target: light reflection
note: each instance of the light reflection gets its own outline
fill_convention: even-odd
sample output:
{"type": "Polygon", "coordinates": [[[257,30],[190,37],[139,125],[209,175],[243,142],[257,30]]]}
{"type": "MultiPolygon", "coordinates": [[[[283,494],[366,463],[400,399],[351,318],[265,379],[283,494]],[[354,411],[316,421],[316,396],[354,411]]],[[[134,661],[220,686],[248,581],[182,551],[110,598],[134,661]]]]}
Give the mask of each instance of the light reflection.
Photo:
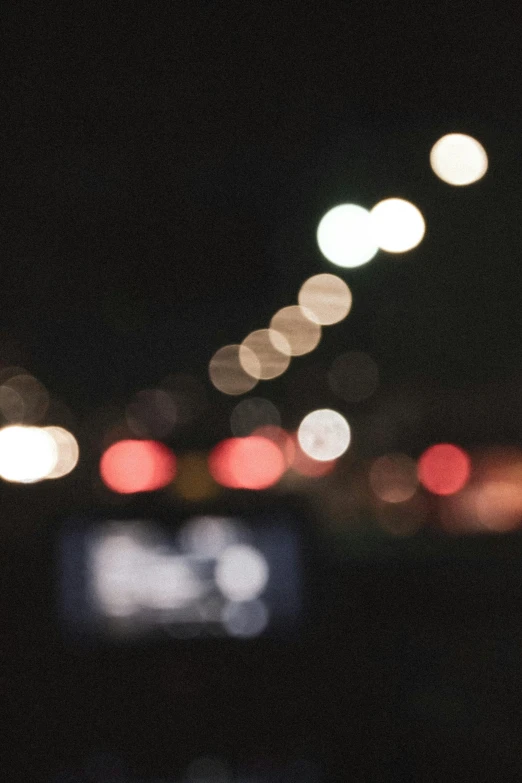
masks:
{"type": "Polygon", "coordinates": [[[484,147],[474,138],[468,135],[459,133],[452,133],[444,136],[435,143],[430,153],[430,164],[435,174],[442,180],[450,185],[461,186],[472,184],[484,176],[488,168],[488,158],[484,147]]]}
{"type": "Polygon", "coordinates": [[[304,309],[305,315],[312,318],[314,322],[320,325],[332,325],[344,319],[348,314],[352,305],[352,295],[348,286],[342,279],[335,275],[325,273],[310,277],[302,286],[298,295],[298,302],[304,309]]]}
{"type": "Polygon", "coordinates": [[[50,434],[56,444],[57,452],[57,460],[55,466],[46,476],[47,479],[55,479],[63,477],[73,471],[77,464],[79,459],[79,446],[73,434],[64,428],[59,426],[49,426],[42,429],[50,434]]]}
{"type": "MultiPolygon", "coordinates": [[[[286,338],[291,356],[300,356],[308,353],[315,349],[321,338],[321,327],[314,321],[313,314],[297,304],[280,309],[273,317],[270,323],[271,330],[268,335],[272,340],[272,329],[281,334],[286,338]]],[[[283,346],[276,343],[275,347],[279,350],[283,350],[283,346]]]]}

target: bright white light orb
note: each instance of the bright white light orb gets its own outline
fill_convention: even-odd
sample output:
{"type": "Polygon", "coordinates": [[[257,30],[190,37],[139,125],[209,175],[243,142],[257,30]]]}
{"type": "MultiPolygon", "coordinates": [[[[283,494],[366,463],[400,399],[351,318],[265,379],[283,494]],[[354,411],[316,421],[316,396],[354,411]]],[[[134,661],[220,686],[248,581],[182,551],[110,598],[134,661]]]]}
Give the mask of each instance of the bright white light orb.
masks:
{"type": "Polygon", "coordinates": [[[446,183],[456,186],[462,186],[472,184],[484,176],[488,168],[488,158],[484,147],[474,138],[465,134],[453,133],[444,136],[435,143],[430,153],[430,164],[435,174],[446,183]]]}
{"type": "Polygon", "coordinates": [[[220,556],[216,566],[215,579],[217,585],[223,595],[231,601],[249,601],[258,598],[265,588],[268,581],[269,573],[268,563],[260,551],[249,545],[238,544],[228,547],[220,556]]]}
{"type": "Polygon", "coordinates": [[[56,443],[52,435],[41,428],[27,426],[16,425],[3,428],[0,432],[0,477],[10,482],[33,483],[47,478],[56,466],[59,454],[56,443]]]}
{"type": "Polygon", "coordinates": [[[377,252],[378,246],[373,235],[373,230],[369,211],[355,204],[341,204],[328,211],[320,221],[317,231],[317,241],[322,254],[330,261],[339,266],[347,268],[357,267],[370,261],[377,252]]]}
{"type": "Polygon", "coordinates": [[[298,429],[298,440],[302,450],[311,458],[318,461],[328,461],[338,458],[347,450],[351,439],[351,432],[347,420],[339,413],[330,409],[318,409],[305,416],[298,429]]]}
{"type": "Polygon", "coordinates": [[[425,221],[419,209],[409,201],[397,198],[390,198],[380,202],[372,208],[370,214],[375,240],[381,249],[391,253],[401,253],[412,249],[420,243],[425,233],[425,221]]]}

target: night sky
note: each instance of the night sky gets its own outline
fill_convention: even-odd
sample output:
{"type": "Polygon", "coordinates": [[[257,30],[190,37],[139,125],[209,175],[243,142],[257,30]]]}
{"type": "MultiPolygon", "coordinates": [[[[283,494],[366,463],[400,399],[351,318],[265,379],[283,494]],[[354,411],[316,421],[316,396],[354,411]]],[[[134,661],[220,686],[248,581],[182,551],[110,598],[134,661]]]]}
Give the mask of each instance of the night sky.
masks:
{"type": "Polygon", "coordinates": [[[370,207],[383,197],[402,196],[419,205],[427,221],[427,235],[419,248],[397,258],[381,253],[368,266],[341,272],[354,292],[354,308],[346,321],[329,329],[316,353],[295,361],[284,380],[263,386],[263,394],[283,403],[290,393],[292,373],[317,362],[327,364],[343,349],[367,350],[379,364],[382,386],[399,383],[458,386],[521,376],[520,331],[521,159],[518,146],[521,104],[515,25],[489,2],[471,12],[466,2],[439,3],[423,10],[384,4],[268,2],[261,4],[195,1],[189,4],[158,4],[111,14],[102,9],[65,10],[10,3],[2,9],[8,87],[2,155],[2,283],[0,290],[3,362],[17,357],[81,417],[92,408],[156,383],[169,372],[190,371],[206,382],[211,353],[226,342],[240,342],[251,329],[264,327],[277,308],[295,302],[300,284],[313,273],[340,270],[323,259],[315,243],[316,224],[327,209],[344,200],[370,207]],[[453,130],[475,135],[488,150],[490,169],[483,181],[467,188],[452,188],[436,178],[429,167],[429,150],[438,137],[453,130]]]}

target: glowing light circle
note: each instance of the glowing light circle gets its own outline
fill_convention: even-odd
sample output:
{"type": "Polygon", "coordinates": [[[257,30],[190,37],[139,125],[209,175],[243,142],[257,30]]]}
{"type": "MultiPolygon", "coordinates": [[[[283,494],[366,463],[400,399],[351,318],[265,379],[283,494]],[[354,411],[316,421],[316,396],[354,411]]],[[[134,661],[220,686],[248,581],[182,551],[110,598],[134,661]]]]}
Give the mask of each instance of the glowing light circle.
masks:
{"type": "Polygon", "coordinates": [[[72,472],[78,463],[79,457],[79,446],[74,435],[63,427],[55,426],[48,426],[43,429],[50,434],[54,440],[57,448],[57,461],[53,469],[46,476],[47,479],[55,479],[63,477],[72,472]]]}
{"type": "Polygon", "coordinates": [[[284,335],[272,329],[260,329],[249,334],[242,343],[239,350],[239,361],[244,371],[250,376],[256,379],[268,380],[280,376],[289,367],[291,352],[290,345],[284,335]]]}
{"type": "Polygon", "coordinates": [[[100,474],[104,483],[112,490],[120,494],[130,494],[157,490],[166,486],[174,479],[176,472],[176,459],[171,450],[163,444],[155,441],[137,440],[122,440],[113,444],[104,452],[100,461],[100,474]]]}
{"type": "Polygon", "coordinates": [[[430,164],[435,174],[446,183],[456,186],[463,186],[471,184],[481,179],[485,174],[488,168],[488,156],[482,144],[474,138],[468,135],[459,133],[452,133],[444,136],[435,143],[430,152],[430,164]]]}
{"type": "Polygon", "coordinates": [[[339,413],[330,409],[318,409],[305,416],[298,429],[298,441],[301,448],[310,458],[320,461],[331,461],[342,455],[348,448],[351,438],[350,428],[345,418],[339,413]]]}
{"type": "Polygon", "coordinates": [[[366,263],[374,257],[378,250],[378,246],[373,235],[373,228],[369,211],[355,204],[341,204],[329,210],[320,221],[317,231],[317,241],[322,254],[330,261],[339,266],[347,268],[357,267],[366,263]]]}
{"type": "MultiPolygon", "coordinates": [[[[305,308],[298,305],[294,305],[280,309],[273,317],[270,324],[269,337],[272,341],[274,331],[284,336],[287,342],[291,356],[300,356],[308,353],[315,349],[321,338],[321,326],[315,322],[313,314],[305,308]]],[[[284,350],[284,345],[275,343],[275,347],[279,350],[284,350]]]]}
{"type": "Polygon", "coordinates": [[[452,444],[442,443],[428,448],[419,459],[417,469],[419,480],[425,488],[434,494],[445,496],[457,493],[466,485],[471,473],[471,460],[464,450],[452,444]]]}
{"type": "Polygon", "coordinates": [[[14,425],[0,429],[0,477],[7,481],[21,483],[33,483],[46,478],[54,469],[58,460],[58,449],[55,441],[51,434],[42,428],[31,426],[14,425]]]}
{"type": "Polygon", "coordinates": [[[268,582],[269,574],[269,569],[267,561],[261,552],[252,546],[245,544],[237,544],[229,547],[219,556],[215,571],[215,581],[222,594],[231,601],[249,601],[258,598],[264,590],[268,582]]]}
{"type": "Polygon", "coordinates": [[[219,349],[210,360],[209,371],[210,380],[217,389],[223,393],[233,396],[243,394],[254,388],[260,376],[261,369],[259,361],[255,354],[247,346],[233,345],[228,345],[219,349]],[[244,370],[240,360],[240,350],[244,361],[248,357],[250,369],[256,368],[255,377],[244,370]]]}
{"type": "Polygon", "coordinates": [[[352,305],[352,295],[348,286],[342,279],[335,275],[325,273],[310,277],[302,286],[298,295],[298,302],[304,309],[305,314],[316,323],[322,325],[329,325],[337,323],[347,317],[352,305]]]}
{"type": "Polygon", "coordinates": [[[236,489],[262,490],[278,482],[287,467],[283,453],[276,443],[264,437],[254,435],[242,438],[231,438],[221,442],[212,450],[209,456],[209,472],[217,482],[223,486],[236,489]]]}
{"type": "Polygon", "coordinates": [[[379,499],[388,503],[402,503],[412,498],[417,489],[418,481],[415,461],[405,454],[396,453],[385,455],[376,459],[371,466],[369,474],[369,482],[372,490],[379,499]]]}
{"type": "Polygon", "coordinates": [[[398,198],[388,198],[375,205],[370,213],[372,226],[376,242],[381,249],[391,253],[400,253],[409,251],[418,245],[424,237],[425,231],[425,222],[421,212],[415,205],[408,201],[398,198]]]}

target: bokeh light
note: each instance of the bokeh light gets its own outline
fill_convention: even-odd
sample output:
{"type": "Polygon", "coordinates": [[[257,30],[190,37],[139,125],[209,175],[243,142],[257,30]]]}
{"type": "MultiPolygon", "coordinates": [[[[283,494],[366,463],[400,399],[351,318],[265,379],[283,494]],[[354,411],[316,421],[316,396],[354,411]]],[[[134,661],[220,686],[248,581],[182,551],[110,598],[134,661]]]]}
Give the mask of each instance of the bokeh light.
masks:
{"type": "Polygon", "coordinates": [[[230,417],[231,433],[237,437],[244,437],[251,434],[260,427],[273,426],[279,426],[281,422],[280,414],[276,406],[270,400],[259,397],[252,397],[243,400],[236,405],[233,410],[230,417]]]}
{"type": "Polygon", "coordinates": [[[419,209],[410,202],[399,198],[390,198],[380,202],[374,206],[370,213],[372,228],[377,245],[383,250],[392,253],[401,253],[411,250],[420,243],[425,233],[425,221],[419,209]]]}
{"type": "MultiPolygon", "coordinates": [[[[17,374],[9,374],[0,387],[0,406],[3,416],[9,421],[14,421],[26,424],[35,424],[42,420],[46,413],[49,405],[49,395],[45,387],[34,376],[22,371],[17,374]]],[[[4,370],[4,377],[8,371],[4,370]]]]}
{"type": "Polygon", "coordinates": [[[298,302],[304,309],[306,315],[319,325],[329,325],[337,323],[347,317],[352,305],[352,295],[348,286],[342,279],[335,275],[325,273],[310,277],[302,286],[298,295],[298,302]]]}
{"type": "Polygon", "coordinates": [[[255,354],[248,347],[235,344],[225,346],[219,349],[212,358],[209,365],[209,375],[212,383],[221,392],[230,395],[239,395],[250,391],[257,384],[261,369],[260,363],[255,354]],[[240,362],[240,348],[244,362],[247,356],[251,370],[257,368],[255,375],[245,372],[240,362]]]}
{"type": "Polygon", "coordinates": [[[317,241],[322,254],[330,261],[339,266],[347,268],[357,267],[370,261],[378,251],[378,246],[375,241],[369,211],[355,204],[341,204],[328,211],[320,221],[317,231],[317,241]]]}
{"type": "Polygon", "coordinates": [[[209,470],[214,479],[223,486],[238,489],[263,490],[275,484],[282,476],[286,468],[284,456],[281,450],[275,442],[263,437],[254,435],[244,438],[231,438],[221,442],[213,449],[209,456],[209,470]]]}
{"type": "Polygon", "coordinates": [[[290,442],[291,450],[287,446],[289,457],[289,463],[292,471],[302,477],[307,478],[321,478],[332,473],[337,463],[337,459],[329,460],[319,461],[306,454],[301,447],[296,433],[294,436],[290,436],[290,442]]]}
{"type": "Polygon", "coordinates": [[[47,478],[56,466],[58,459],[58,449],[55,441],[51,434],[42,428],[30,426],[13,425],[0,429],[0,477],[10,482],[33,483],[47,478]]]}
{"type": "Polygon", "coordinates": [[[55,479],[60,478],[72,472],[78,463],[79,457],[79,446],[73,434],[64,428],[59,426],[50,426],[43,428],[45,432],[49,433],[54,440],[57,450],[57,460],[55,466],[46,476],[47,479],[55,479]]]}
{"type": "Polygon", "coordinates": [[[370,356],[363,352],[346,352],[337,357],[333,362],[327,374],[328,383],[333,392],[347,402],[358,402],[371,396],[375,391],[379,382],[379,372],[376,364],[370,356]]]}
{"type": "Polygon", "coordinates": [[[180,531],[178,538],[181,548],[186,552],[202,558],[216,558],[231,545],[239,543],[241,527],[235,520],[226,517],[214,516],[193,517],[180,531]]]}
{"type": "Polygon", "coordinates": [[[173,398],[164,389],[146,389],[136,393],[126,409],[126,421],[129,428],[136,436],[143,438],[166,438],[173,433],[177,420],[177,406],[173,398]]]}
{"type": "Polygon", "coordinates": [[[186,501],[193,502],[208,500],[216,496],[221,491],[221,487],[217,484],[210,474],[208,468],[208,463],[207,454],[203,452],[188,452],[177,457],[177,467],[175,483],[173,486],[174,491],[186,501]]]}
{"type": "Polygon", "coordinates": [[[104,483],[113,491],[122,494],[154,491],[166,486],[174,479],[176,472],[176,459],[171,450],[163,444],[153,441],[124,440],[113,444],[104,452],[100,461],[100,474],[104,483]]]}
{"type": "Polygon", "coordinates": [[[393,453],[378,458],[372,463],[369,473],[369,483],[374,494],[381,500],[387,503],[401,503],[410,499],[415,493],[418,485],[417,468],[415,461],[405,454],[393,453]]]}
{"type": "Polygon", "coordinates": [[[350,428],[344,416],[336,411],[329,409],[318,409],[305,416],[298,429],[298,440],[301,448],[311,458],[320,461],[328,461],[336,459],[346,451],[350,443],[351,435],[350,428]]]}
{"type": "MultiPolygon", "coordinates": [[[[312,313],[299,305],[293,305],[280,309],[273,317],[270,323],[271,330],[268,335],[272,340],[272,330],[283,335],[288,343],[290,356],[300,356],[308,353],[315,349],[321,338],[322,329],[314,320],[312,313]]],[[[285,347],[280,344],[276,343],[275,347],[280,351],[285,347]]]]}
{"type": "Polygon", "coordinates": [[[452,444],[441,443],[428,448],[419,459],[417,468],[419,480],[425,488],[434,494],[441,495],[450,495],[460,491],[468,481],[471,471],[471,460],[464,450],[452,444]]]}
{"type": "Polygon", "coordinates": [[[455,186],[462,186],[472,184],[484,176],[488,168],[488,159],[486,151],[479,141],[469,135],[458,133],[452,133],[444,136],[435,143],[430,152],[430,163],[433,171],[442,181],[455,186]]]}
{"type": "Polygon", "coordinates": [[[269,619],[269,613],[266,604],[260,600],[254,600],[242,602],[227,602],[223,608],[221,617],[222,623],[229,635],[241,638],[252,638],[258,636],[266,629],[269,619]]]}
{"type": "Polygon", "coordinates": [[[251,434],[266,438],[274,442],[280,449],[284,457],[286,466],[289,467],[293,462],[295,458],[296,446],[297,441],[295,437],[281,427],[274,425],[266,425],[258,428],[251,434]]]}
{"type": "Polygon", "coordinates": [[[239,352],[239,359],[244,372],[256,379],[268,380],[280,376],[289,366],[291,353],[290,346],[285,336],[273,329],[260,329],[249,334],[242,343],[239,352]]]}
{"type": "Polygon", "coordinates": [[[268,582],[269,574],[268,564],[262,553],[254,547],[247,544],[238,544],[227,547],[220,555],[216,565],[215,576],[216,584],[223,595],[231,601],[249,601],[258,598],[264,590],[268,582]]]}

